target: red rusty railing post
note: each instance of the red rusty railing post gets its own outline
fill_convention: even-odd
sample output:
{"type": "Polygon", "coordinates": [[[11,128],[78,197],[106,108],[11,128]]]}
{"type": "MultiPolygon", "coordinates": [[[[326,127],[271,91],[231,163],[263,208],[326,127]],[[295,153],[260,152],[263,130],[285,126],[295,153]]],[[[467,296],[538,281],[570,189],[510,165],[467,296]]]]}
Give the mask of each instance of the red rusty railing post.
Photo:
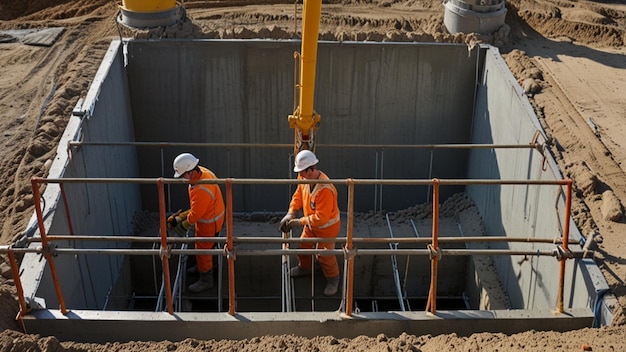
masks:
{"type": "Polygon", "coordinates": [[[165,207],[164,185],[163,178],[158,178],[157,182],[159,205],[159,214],[161,245],[160,256],[162,261],[163,271],[163,279],[165,286],[165,291],[167,302],[167,308],[170,315],[173,315],[173,307],[171,285],[170,279],[169,260],[170,254],[167,242],[166,212],[165,207]]]}
{"type": "Polygon", "coordinates": [[[557,302],[557,309],[558,313],[563,313],[564,285],[566,262],[568,258],[569,250],[568,244],[569,240],[570,221],[571,211],[572,179],[567,179],[566,186],[567,189],[566,194],[566,198],[564,223],[564,227],[563,238],[561,246],[563,250],[563,255],[560,259],[560,269],[559,284],[557,302]]]}
{"type": "Polygon", "coordinates": [[[439,180],[435,178],[432,180],[433,184],[433,212],[432,235],[432,242],[430,250],[431,264],[431,280],[429,294],[426,309],[427,313],[430,309],[430,313],[435,314],[436,309],[437,282],[439,253],[438,244],[438,231],[439,209],[438,202],[439,204],[439,180]]]}
{"type": "Polygon", "coordinates": [[[21,318],[29,311],[25,301],[24,293],[19,273],[19,267],[12,249],[9,245],[8,250],[8,256],[12,271],[14,284],[15,284],[17,296],[20,308],[20,310],[15,318],[19,323],[23,330],[26,331],[21,318]]]}
{"type": "Polygon", "coordinates": [[[49,245],[43,220],[43,213],[40,202],[41,195],[39,189],[39,183],[43,182],[43,179],[38,177],[32,177],[31,182],[33,189],[34,202],[38,225],[42,242],[43,254],[48,262],[59,303],[60,309],[63,315],[67,314],[67,311],[61,290],[56,268],[53,258],[52,249],[49,245]]]}

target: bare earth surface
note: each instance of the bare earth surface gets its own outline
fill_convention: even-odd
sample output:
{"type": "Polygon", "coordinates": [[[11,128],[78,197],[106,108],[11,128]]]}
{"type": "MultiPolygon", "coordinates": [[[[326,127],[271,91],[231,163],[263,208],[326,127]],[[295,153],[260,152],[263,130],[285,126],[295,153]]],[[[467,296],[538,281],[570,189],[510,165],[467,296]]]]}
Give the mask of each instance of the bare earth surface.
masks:
{"type": "MultiPolygon", "coordinates": [[[[507,2],[507,25],[493,36],[467,35],[450,35],[443,25],[443,7],[440,0],[330,0],[323,3],[320,38],[326,40],[409,41],[474,43],[485,42],[498,46],[512,72],[524,88],[551,141],[549,147],[566,176],[574,179],[576,195],[572,210],[575,221],[584,234],[595,231],[600,242],[594,256],[619,303],[613,326],[596,329],[585,329],[564,333],[530,331],[510,336],[484,333],[465,337],[452,335],[430,336],[384,336],[341,339],[325,336],[310,339],[294,336],[266,336],[240,341],[206,341],[109,343],[104,345],[59,342],[56,338],[23,334],[14,319],[18,310],[7,257],[0,258],[0,351],[184,351],[207,350],[232,351],[366,351],[514,351],[531,350],[576,351],[589,347],[594,351],[626,351],[626,320],[622,311],[626,303],[626,223],[622,213],[626,195],[626,3],[622,0],[609,1],[569,0],[512,0],[507,2]]],[[[121,1],[101,0],[0,0],[0,30],[64,27],[64,31],[52,46],[24,45],[19,38],[0,36],[0,130],[4,131],[0,153],[0,208],[1,244],[10,244],[19,238],[33,211],[30,177],[45,175],[71,111],[80,97],[84,96],[111,39],[129,35],[144,37],[248,38],[293,38],[300,23],[294,20],[294,3],[267,0],[213,1],[183,1],[190,21],[172,28],[132,33],[125,29],[118,30],[114,19],[121,1]]]]}

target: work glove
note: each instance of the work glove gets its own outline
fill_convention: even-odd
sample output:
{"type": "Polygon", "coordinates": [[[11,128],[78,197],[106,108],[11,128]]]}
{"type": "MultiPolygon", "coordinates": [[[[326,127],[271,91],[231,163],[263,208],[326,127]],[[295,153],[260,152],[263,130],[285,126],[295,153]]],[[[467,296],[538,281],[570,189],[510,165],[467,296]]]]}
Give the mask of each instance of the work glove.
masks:
{"type": "Polygon", "coordinates": [[[302,227],[301,222],[300,224],[300,219],[291,219],[287,224],[287,231],[284,232],[286,232],[293,229],[298,229],[302,227]]]}
{"type": "Polygon", "coordinates": [[[174,229],[177,234],[181,236],[185,236],[187,232],[191,226],[191,225],[186,219],[181,221],[180,221],[176,227],[174,229]]]}
{"type": "Polygon", "coordinates": [[[180,222],[178,215],[181,213],[182,209],[179,209],[179,210],[171,215],[167,218],[167,228],[170,229],[175,229],[178,224],[178,222],[180,222]]]}
{"type": "Polygon", "coordinates": [[[168,229],[175,229],[184,219],[178,216],[172,216],[168,218],[167,225],[168,229]]]}
{"type": "Polygon", "coordinates": [[[190,209],[183,211],[180,208],[178,211],[171,215],[167,218],[167,228],[170,229],[174,229],[184,220],[186,220],[188,215],[190,211],[190,209]]]}
{"type": "Polygon", "coordinates": [[[279,231],[284,233],[289,231],[289,229],[287,226],[288,222],[294,218],[294,215],[290,213],[287,213],[280,222],[279,229],[279,231]]]}

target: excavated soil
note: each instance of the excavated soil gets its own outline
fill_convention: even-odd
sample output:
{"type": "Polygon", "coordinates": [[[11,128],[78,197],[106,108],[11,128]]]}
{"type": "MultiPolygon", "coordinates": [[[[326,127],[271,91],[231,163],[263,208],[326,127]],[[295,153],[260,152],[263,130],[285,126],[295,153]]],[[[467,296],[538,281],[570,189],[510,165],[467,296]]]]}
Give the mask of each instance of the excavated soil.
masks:
{"type": "MultiPolygon", "coordinates": [[[[384,336],[337,339],[327,335],[309,339],[296,336],[264,336],[242,341],[205,341],[108,343],[104,345],[60,342],[56,338],[24,334],[14,319],[19,311],[6,255],[0,258],[0,351],[170,351],[218,350],[223,351],[337,351],[341,350],[370,351],[510,351],[535,350],[570,351],[577,350],[614,351],[626,349],[623,307],[626,307],[626,229],[622,207],[626,199],[626,85],[626,4],[583,0],[512,0],[507,2],[506,26],[492,35],[450,35],[443,25],[443,7],[440,0],[332,0],[323,2],[320,38],[326,40],[455,42],[468,44],[489,43],[499,48],[516,79],[524,88],[550,140],[548,147],[566,176],[574,180],[576,198],[573,203],[573,217],[583,233],[595,232],[599,242],[594,256],[619,304],[613,326],[596,329],[585,329],[563,333],[530,331],[510,336],[484,333],[463,337],[454,335],[428,336],[403,335],[395,337],[384,336]]],[[[116,24],[115,19],[121,1],[99,0],[1,0],[0,5],[0,31],[9,30],[60,27],[66,28],[52,46],[25,45],[17,38],[0,34],[0,130],[4,130],[0,158],[0,204],[1,244],[10,244],[19,239],[34,209],[30,177],[45,176],[73,107],[85,95],[111,39],[131,35],[143,38],[292,38],[298,36],[299,21],[294,20],[294,3],[268,0],[214,1],[183,1],[189,20],[177,26],[149,31],[131,31],[116,24]]]]}

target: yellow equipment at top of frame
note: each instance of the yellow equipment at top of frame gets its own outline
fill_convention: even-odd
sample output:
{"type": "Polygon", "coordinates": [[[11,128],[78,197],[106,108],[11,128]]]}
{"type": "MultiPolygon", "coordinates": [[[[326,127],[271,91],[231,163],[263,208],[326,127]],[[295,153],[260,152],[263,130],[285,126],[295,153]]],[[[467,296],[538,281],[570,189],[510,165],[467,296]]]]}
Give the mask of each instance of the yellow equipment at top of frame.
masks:
{"type": "Polygon", "coordinates": [[[176,7],[176,0],[148,0],[150,1],[142,0],[122,0],[122,8],[129,11],[138,12],[155,12],[168,10],[176,7]]]}
{"type": "Polygon", "coordinates": [[[322,0],[303,0],[302,29],[302,35],[301,52],[294,55],[299,59],[299,82],[296,86],[299,90],[299,104],[296,108],[293,114],[288,117],[289,126],[294,129],[294,154],[301,150],[306,149],[314,151],[315,145],[315,135],[318,128],[321,117],[313,109],[316,70],[317,51],[322,0]]]}

